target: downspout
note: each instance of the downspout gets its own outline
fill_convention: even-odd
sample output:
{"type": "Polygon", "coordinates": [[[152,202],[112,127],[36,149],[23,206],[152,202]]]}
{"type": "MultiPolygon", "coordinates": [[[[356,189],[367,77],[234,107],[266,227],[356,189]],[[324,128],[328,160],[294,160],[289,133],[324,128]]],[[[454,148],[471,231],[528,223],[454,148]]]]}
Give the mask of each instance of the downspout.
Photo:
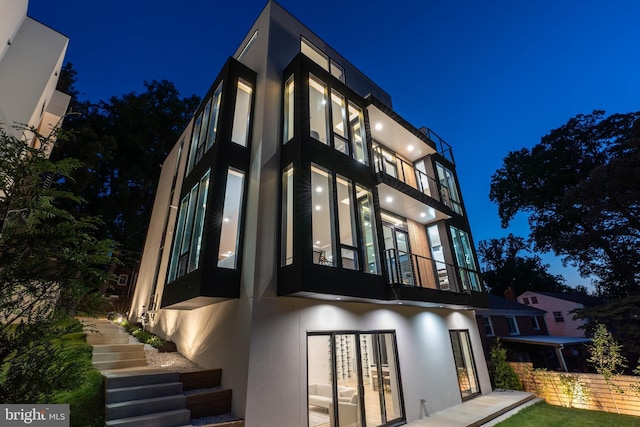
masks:
{"type": "Polygon", "coordinates": [[[566,372],[568,372],[567,366],[564,358],[562,352],[562,348],[563,350],[564,346],[565,345],[561,344],[557,347],[556,346],[556,351],[558,356],[558,360],[559,360],[561,366],[560,367],[566,372]]]}

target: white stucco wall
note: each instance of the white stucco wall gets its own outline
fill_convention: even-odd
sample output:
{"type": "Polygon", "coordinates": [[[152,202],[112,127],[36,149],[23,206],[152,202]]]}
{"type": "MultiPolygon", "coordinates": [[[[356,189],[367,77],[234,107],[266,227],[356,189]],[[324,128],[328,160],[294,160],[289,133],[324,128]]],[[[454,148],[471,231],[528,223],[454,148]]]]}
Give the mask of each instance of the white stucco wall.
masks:
{"type": "Polygon", "coordinates": [[[0,62],[10,46],[9,41],[13,42],[14,37],[21,25],[27,14],[28,0],[0,0],[0,62]]]}

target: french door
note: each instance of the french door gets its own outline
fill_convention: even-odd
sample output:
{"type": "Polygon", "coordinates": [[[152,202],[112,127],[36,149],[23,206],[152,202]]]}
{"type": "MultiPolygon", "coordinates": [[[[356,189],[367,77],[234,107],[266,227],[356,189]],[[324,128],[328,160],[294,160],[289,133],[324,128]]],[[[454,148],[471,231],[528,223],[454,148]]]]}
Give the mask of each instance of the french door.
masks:
{"type": "Polygon", "coordinates": [[[307,342],[308,372],[308,427],[361,427],[386,426],[404,419],[404,413],[399,374],[395,336],[394,332],[379,331],[374,332],[354,332],[308,333],[307,342]]]}
{"type": "Polygon", "coordinates": [[[480,391],[477,378],[477,373],[472,350],[470,342],[468,330],[451,330],[450,335],[460,391],[462,399],[465,400],[478,395],[480,391]]]}

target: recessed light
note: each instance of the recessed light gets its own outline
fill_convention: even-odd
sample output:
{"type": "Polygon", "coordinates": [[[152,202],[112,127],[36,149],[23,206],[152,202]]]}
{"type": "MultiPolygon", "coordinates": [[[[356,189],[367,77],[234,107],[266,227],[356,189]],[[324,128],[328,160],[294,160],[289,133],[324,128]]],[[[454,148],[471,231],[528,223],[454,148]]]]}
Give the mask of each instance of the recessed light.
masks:
{"type": "Polygon", "coordinates": [[[425,212],[421,212],[420,215],[420,217],[424,218],[425,216],[426,218],[426,213],[425,212]]]}
{"type": "Polygon", "coordinates": [[[407,150],[410,152],[412,152],[414,148],[414,146],[413,145],[409,145],[408,147],[407,145],[407,150]]]}
{"type": "Polygon", "coordinates": [[[393,201],[393,197],[389,196],[387,196],[385,200],[387,203],[391,203],[393,201]]]}
{"type": "Polygon", "coordinates": [[[341,300],[341,298],[339,297],[337,297],[336,300],[341,300]]]}
{"type": "Polygon", "coordinates": [[[320,245],[321,242],[318,240],[316,241],[316,245],[320,245]]]}
{"type": "Polygon", "coordinates": [[[404,303],[400,302],[397,304],[401,305],[404,303]]]}
{"type": "Polygon", "coordinates": [[[378,131],[382,129],[382,127],[383,127],[381,123],[380,124],[379,122],[375,124],[375,130],[379,130],[378,131]]]}
{"type": "Polygon", "coordinates": [[[316,192],[318,192],[319,193],[323,191],[323,187],[319,186],[317,187],[316,188],[316,192]]]}
{"type": "Polygon", "coordinates": [[[321,205],[316,205],[315,208],[315,210],[319,211],[320,209],[321,211],[321,205]]]}
{"type": "Polygon", "coordinates": [[[229,222],[231,220],[227,217],[226,217],[222,220],[225,222],[229,222]]]}

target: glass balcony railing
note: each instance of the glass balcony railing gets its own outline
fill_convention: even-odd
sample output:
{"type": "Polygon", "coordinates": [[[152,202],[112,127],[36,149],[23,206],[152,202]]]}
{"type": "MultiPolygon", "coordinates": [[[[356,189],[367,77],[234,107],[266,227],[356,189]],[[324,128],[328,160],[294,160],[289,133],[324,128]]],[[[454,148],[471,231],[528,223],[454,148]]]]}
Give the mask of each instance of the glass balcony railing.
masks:
{"type": "Polygon", "coordinates": [[[429,128],[423,127],[425,128],[420,129],[425,133],[428,138],[436,144],[437,150],[441,155],[455,165],[455,163],[451,146],[433,131],[429,128]]]}
{"type": "Polygon", "coordinates": [[[396,249],[386,249],[384,254],[387,271],[387,283],[396,286],[404,286],[426,288],[434,289],[453,292],[470,292],[469,284],[472,282],[465,276],[467,272],[451,264],[407,252],[400,251],[396,249]],[[462,285],[458,285],[459,280],[457,274],[458,270],[463,275],[462,280],[462,285]]]}
{"type": "Polygon", "coordinates": [[[373,149],[374,153],[374,165],[376,173],[381,173],[396,179],[406,184],[428,196],[436,200],[440,201],[436,179],[417,169],[411,164],[385,150],[382,146],[379,145],[373,149]]]}

